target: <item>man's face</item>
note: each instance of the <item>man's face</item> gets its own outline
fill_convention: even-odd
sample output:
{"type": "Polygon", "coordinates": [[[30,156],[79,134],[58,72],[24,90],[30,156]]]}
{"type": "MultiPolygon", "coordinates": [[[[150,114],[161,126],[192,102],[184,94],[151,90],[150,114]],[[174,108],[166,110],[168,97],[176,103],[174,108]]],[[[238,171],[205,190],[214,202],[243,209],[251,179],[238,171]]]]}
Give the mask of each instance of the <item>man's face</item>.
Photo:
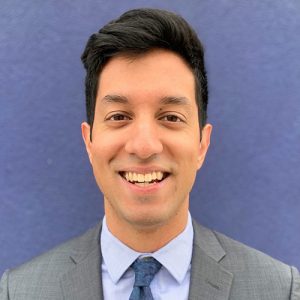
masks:
{"type": "Polygon", "coordinates": [[[203,163],[210,139],[211,125],[206,125],[202,131],[202,141],[200,135],[198,113],[195,97],[195,82],[193,74],[181,57],[169,51],[163,50],[154,50],[143,55],[133,58],[118,56],[111,59],[104,68],[100,77],[96,102],[95,115],[92,133],[92,141],[89,140],[90,128],[87,123],[82,123],[82,131],[89,157],[97,183],[104,195],[105,213],[110,227],[128,225],[140,228],[180,222],[187,217],[189,194],[195,179],[196,173],[203,163]]]}

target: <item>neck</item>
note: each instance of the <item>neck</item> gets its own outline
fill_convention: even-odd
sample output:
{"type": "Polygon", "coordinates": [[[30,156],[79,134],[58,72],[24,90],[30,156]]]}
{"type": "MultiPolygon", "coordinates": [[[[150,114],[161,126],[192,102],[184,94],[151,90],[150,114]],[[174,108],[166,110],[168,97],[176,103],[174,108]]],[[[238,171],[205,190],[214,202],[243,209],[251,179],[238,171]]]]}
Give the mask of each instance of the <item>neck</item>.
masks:
{"type": "Polygon", "coordinates": [[[177,215],[173,218],[164,222],[159,223],[150,225],[139,225],[127,222],[123,222],[116,218],[106,213],[106,220],[109,231],[117,238],[123,243],[132,249],[138,252],[145,253],[151,253],[157,251],[168,243],[182,232],[183,232],[187,224],[188,215],[188,211],[187,209],[183,215],[177,215]]]}

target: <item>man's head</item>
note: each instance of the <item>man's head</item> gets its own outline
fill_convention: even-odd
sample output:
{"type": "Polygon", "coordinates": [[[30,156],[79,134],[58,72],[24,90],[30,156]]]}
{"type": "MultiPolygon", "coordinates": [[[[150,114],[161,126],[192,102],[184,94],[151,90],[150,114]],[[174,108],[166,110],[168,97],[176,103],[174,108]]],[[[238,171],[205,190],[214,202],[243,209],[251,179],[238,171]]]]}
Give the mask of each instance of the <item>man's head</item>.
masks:
{"type": "Polygon", "coordinates": [[[183,58],[191,69],[195,78],[195,93],[199,116],[199,120],[202,127],[205,125],[207,116],[207,107],[208,97],[206,73],[204,63],[204,57],[203,48],[196,34],[186,21],[181,17],[173,13],[166,11],[154,9],[134,9],[123,14],[117,19],[112,21],[90,37],[81,58],[87,72],[85,84],[86,90],[86,100],[87,120],[92,129],[93,127],[97,92],[102,70],[107,63],[111,58],[121,54],[128,55],[137,57],[151,50],[159,48],[166,49],[175,52],[183,58]]]}
{"type": "Polygon", "coordinates": [[[87,71],[87,100],[89,123],[82,123],[82,134],[97,183],[104,196],[104,205],[107,223],[112,233],[123,241],[132,237],[132,229],[139,232],[152,229],[162,233],[161,243],[175,236],[184,228],[187,219],[189,203],[189,194],[194,183],[197,171],[203,162],[210,143],[211,125],[205,123],[206,114],[207,94],[202,48],[195,34],[183,19],[171,13],[154,10],[135,10],[124,14],[118,21],[111,23],[90,39],[83,57],[87,71]]]}

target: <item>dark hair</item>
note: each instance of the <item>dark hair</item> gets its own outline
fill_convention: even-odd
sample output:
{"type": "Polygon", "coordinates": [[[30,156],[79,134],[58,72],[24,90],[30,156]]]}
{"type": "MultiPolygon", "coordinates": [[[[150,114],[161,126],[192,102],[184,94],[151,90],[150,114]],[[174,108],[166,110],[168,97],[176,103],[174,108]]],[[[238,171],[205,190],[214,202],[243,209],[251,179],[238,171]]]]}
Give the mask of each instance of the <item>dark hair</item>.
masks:
{"type": "Polygon", "coordinates": [[[178,54],[187,62],[195,76],[196,89],[195,94],[199,114],[200,124],[204,127],[207,117],[207,109],[208,97],[206,71],[204,64],[204,50],[195,32],[182,17],[171,12],[155,9],[134,9],[126,12],[117,19],[110,22],[96,33],[91,35],[81,58],[87,73],[85,82],[87,121],[92,128],[93,124],[98,86],[99,78],[101,71],[110,58],[119,54],[139,55],[156,48],[163,48],[174,52],[178,54]]]}

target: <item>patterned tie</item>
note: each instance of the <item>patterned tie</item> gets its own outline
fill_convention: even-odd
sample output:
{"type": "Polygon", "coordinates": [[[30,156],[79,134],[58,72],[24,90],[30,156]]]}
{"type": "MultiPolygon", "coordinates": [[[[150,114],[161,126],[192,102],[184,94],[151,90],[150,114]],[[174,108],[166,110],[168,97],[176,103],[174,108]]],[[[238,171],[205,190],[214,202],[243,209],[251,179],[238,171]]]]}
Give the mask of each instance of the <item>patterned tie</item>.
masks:
{"type": "Polygon", "coordinates": [[[161,264],[157,260],[152,257],[147,257],[135,260],[131,266],[135,273],[135,281],[132,293],[131,294],[129,300],[153,300],[153,298],[150,287],[149,287],[152,280],[153,280],[154,276],[159,270],[161,268],[161,264]]]}

